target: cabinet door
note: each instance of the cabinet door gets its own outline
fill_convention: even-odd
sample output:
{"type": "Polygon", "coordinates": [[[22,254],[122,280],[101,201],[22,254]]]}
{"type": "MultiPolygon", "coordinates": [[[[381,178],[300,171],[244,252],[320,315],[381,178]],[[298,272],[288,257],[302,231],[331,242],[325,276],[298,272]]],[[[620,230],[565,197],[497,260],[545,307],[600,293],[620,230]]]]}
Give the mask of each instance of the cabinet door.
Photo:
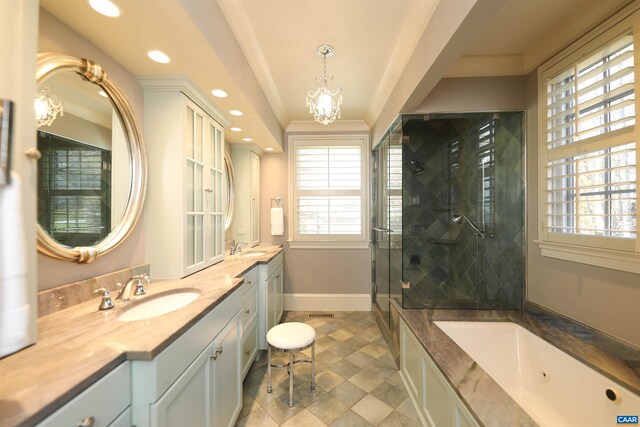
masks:
{"type": "MultiPolygon", "coordinates": [[[[241,353],[240,318],[238,314],[214,340],[214,355],[211,360],[210,377],[211,400],[210,405],[212,417],[210,427],[230,427],[234,425],[242,405],[242,384],[241,373],[242,365],[241,353]]],[[[205,425],[203,424],[182,424],[186,425],[205,425]]]]}
{"type": "Polygon", "coordinates": [[[186,237],[184,241],[185,247],[185,275],[190,274],[204,267],[205,259],[205,244],[204,240],[205,232],[205,205],[204,201],[205,177],[205,136],[207,132],[206,121],[204,112],[189,100],[185,104],[184,135],[186,166],[185,188],[186,206],[186,237]]]}
{"type": "Polygon", "coordinates": [[[255,153],[250,151],[250,161],[251,181],[250,190],[251,194],[250,219],[250,246],[254,246],[260,244],[260,157],[255,153]]]}
{"type": "Polygon", "coordinates": [[[277,325],[280,321],[282,317],[283,313],[283,268],[281,265],[274,274],[275,283],[274,284],[274,325],[277,325]]]}
{"type": "Polygon", "coordinates": [[[266,320],[267,318],[266,332],[268,332],[272,327],[276,325],[276,316],[275,297],[277,288],[275,287],[277,286],[275,274],[274,274],[267,279],[266,288],[266,320]]]}
{"type": "Polygon", "coordinates": [[[222,130],[219,125],[209,118],[207,124],[208,128],[207,137],[207,153],[208,161],[206,165],[207,169],[207,188],[205,189],[207,214],[208,217],[206,227],[206,257],[209,264],[213,264],[223,259],[224,243],[223,209],[223,188],[222,184],[223,180],[223,137],[222,130]]]}
{"type": "Polygon", "coordinates": [[[205,350],[198,357],[162,396],[157,402],[151,405],[151,426],[156,427],[191,426],[207,426],[208,411],[207,392],[207,372],[211,351],[205,350]]]}

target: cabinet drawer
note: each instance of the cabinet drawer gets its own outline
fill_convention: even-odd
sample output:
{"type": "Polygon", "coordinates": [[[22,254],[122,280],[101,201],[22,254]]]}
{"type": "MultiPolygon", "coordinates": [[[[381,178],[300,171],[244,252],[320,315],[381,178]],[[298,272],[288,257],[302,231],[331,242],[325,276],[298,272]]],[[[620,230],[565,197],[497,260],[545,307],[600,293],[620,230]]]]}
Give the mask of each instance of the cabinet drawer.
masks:
{"type": "Polygon", "coordinates": [[[38,425],[40,427],[76,426],[84,419],[90,417],[94,417],[94,427],[107,427],[131,404],[131,383],[130,362],[125,362],[117,367],[38,425]]]}
{"type": "Polygon", "coordinates": [[[244,282],[240,288],[240,294],[245,295],[259,282],[260,278],[260,273],[259,268],[255,267],[254,268],[245,273],[242,277],[244,282]]]}
{"type": "Polygon", "coordinates": [[[257,350],[257,325],[255,324],[250,330],[246,331],[244,337],[242,353],[243,361],[243,368],[242,372],[244,377],[250,368],[251,364],[255,357],[257,350]]]}
{"type": "Polygon", "coordinates": [[[277,256],[272,259],[266,266],[266,276],[264,277],[269,278],[283,263],[283,254],[281,251],[277,256]]]}
{"type": "Polygon", "coordinates": [[[245,328],[253,322],[257,315],[258,300],[257,302],[258,292],[257,294],[258,286],[254,285],[243,295],[243,304],[242,309],[241,320],[243,328],[245,328]]]}

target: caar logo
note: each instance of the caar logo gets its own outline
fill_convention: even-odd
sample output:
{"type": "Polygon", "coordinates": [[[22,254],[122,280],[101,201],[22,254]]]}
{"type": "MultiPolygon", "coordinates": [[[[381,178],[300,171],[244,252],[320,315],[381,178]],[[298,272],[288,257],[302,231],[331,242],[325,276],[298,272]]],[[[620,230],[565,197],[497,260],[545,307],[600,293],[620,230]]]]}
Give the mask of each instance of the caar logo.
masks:
{"type": "Polygon", "coordinates": [[[638,416],[617,416],[616,420],[618,425],[638,425],[638,416]]]}

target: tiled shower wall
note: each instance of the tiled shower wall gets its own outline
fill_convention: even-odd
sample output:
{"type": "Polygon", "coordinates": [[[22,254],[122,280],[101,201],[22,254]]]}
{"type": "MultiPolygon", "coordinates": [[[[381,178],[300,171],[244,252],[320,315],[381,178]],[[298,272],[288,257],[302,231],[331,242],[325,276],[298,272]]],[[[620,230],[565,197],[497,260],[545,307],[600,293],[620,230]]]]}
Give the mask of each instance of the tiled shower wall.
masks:
{"type": "Polygon", "coordinates": [[[421,116],[405,120],[403,127],[402,159],[403,167],[402,248],[403,278],[412,285],[403,291],[403,308],[421,308],[425,306],[458,308],[466,303],[477,308],[520,308],[524,285],[524,220],[523,113],[516,113],[421,116]],[[486,233],[486,239],[479,238],[467,223],[457,224],[452,221],[453,215],[464,215],[486,233]]]}

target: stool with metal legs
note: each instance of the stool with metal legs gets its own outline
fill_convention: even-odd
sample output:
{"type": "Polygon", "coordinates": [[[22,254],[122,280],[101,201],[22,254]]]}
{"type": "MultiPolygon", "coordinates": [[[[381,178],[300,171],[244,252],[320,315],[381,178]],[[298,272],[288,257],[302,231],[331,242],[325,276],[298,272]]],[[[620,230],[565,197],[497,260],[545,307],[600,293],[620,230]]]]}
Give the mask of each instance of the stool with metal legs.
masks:
{"type": "Polygon", "coordinates": [[[274,367],[280,368],[287,367],[289,375],[289,399],[288,404],[290,408],[294,405],[293,398],[293,385],[294,375],[293,368],[295,364],[303,362],[307,363],[311,363],[311,390],[315,390],[315,338],[316,334],[314,328],[304,323],[294,322],[278,324],[269,330],[266,337],[268,345],[268,356],[267,371],[268,381],[267,392],[272,393],[271,372],[271,368],[274,367]],[[281,365],[276,365],[272,364],[272,349],[284,352],[289,353],[289,362],[281,365]],[[296,359],[295,353],[305,350],[311,346],[311,359],[296,359]]]}

